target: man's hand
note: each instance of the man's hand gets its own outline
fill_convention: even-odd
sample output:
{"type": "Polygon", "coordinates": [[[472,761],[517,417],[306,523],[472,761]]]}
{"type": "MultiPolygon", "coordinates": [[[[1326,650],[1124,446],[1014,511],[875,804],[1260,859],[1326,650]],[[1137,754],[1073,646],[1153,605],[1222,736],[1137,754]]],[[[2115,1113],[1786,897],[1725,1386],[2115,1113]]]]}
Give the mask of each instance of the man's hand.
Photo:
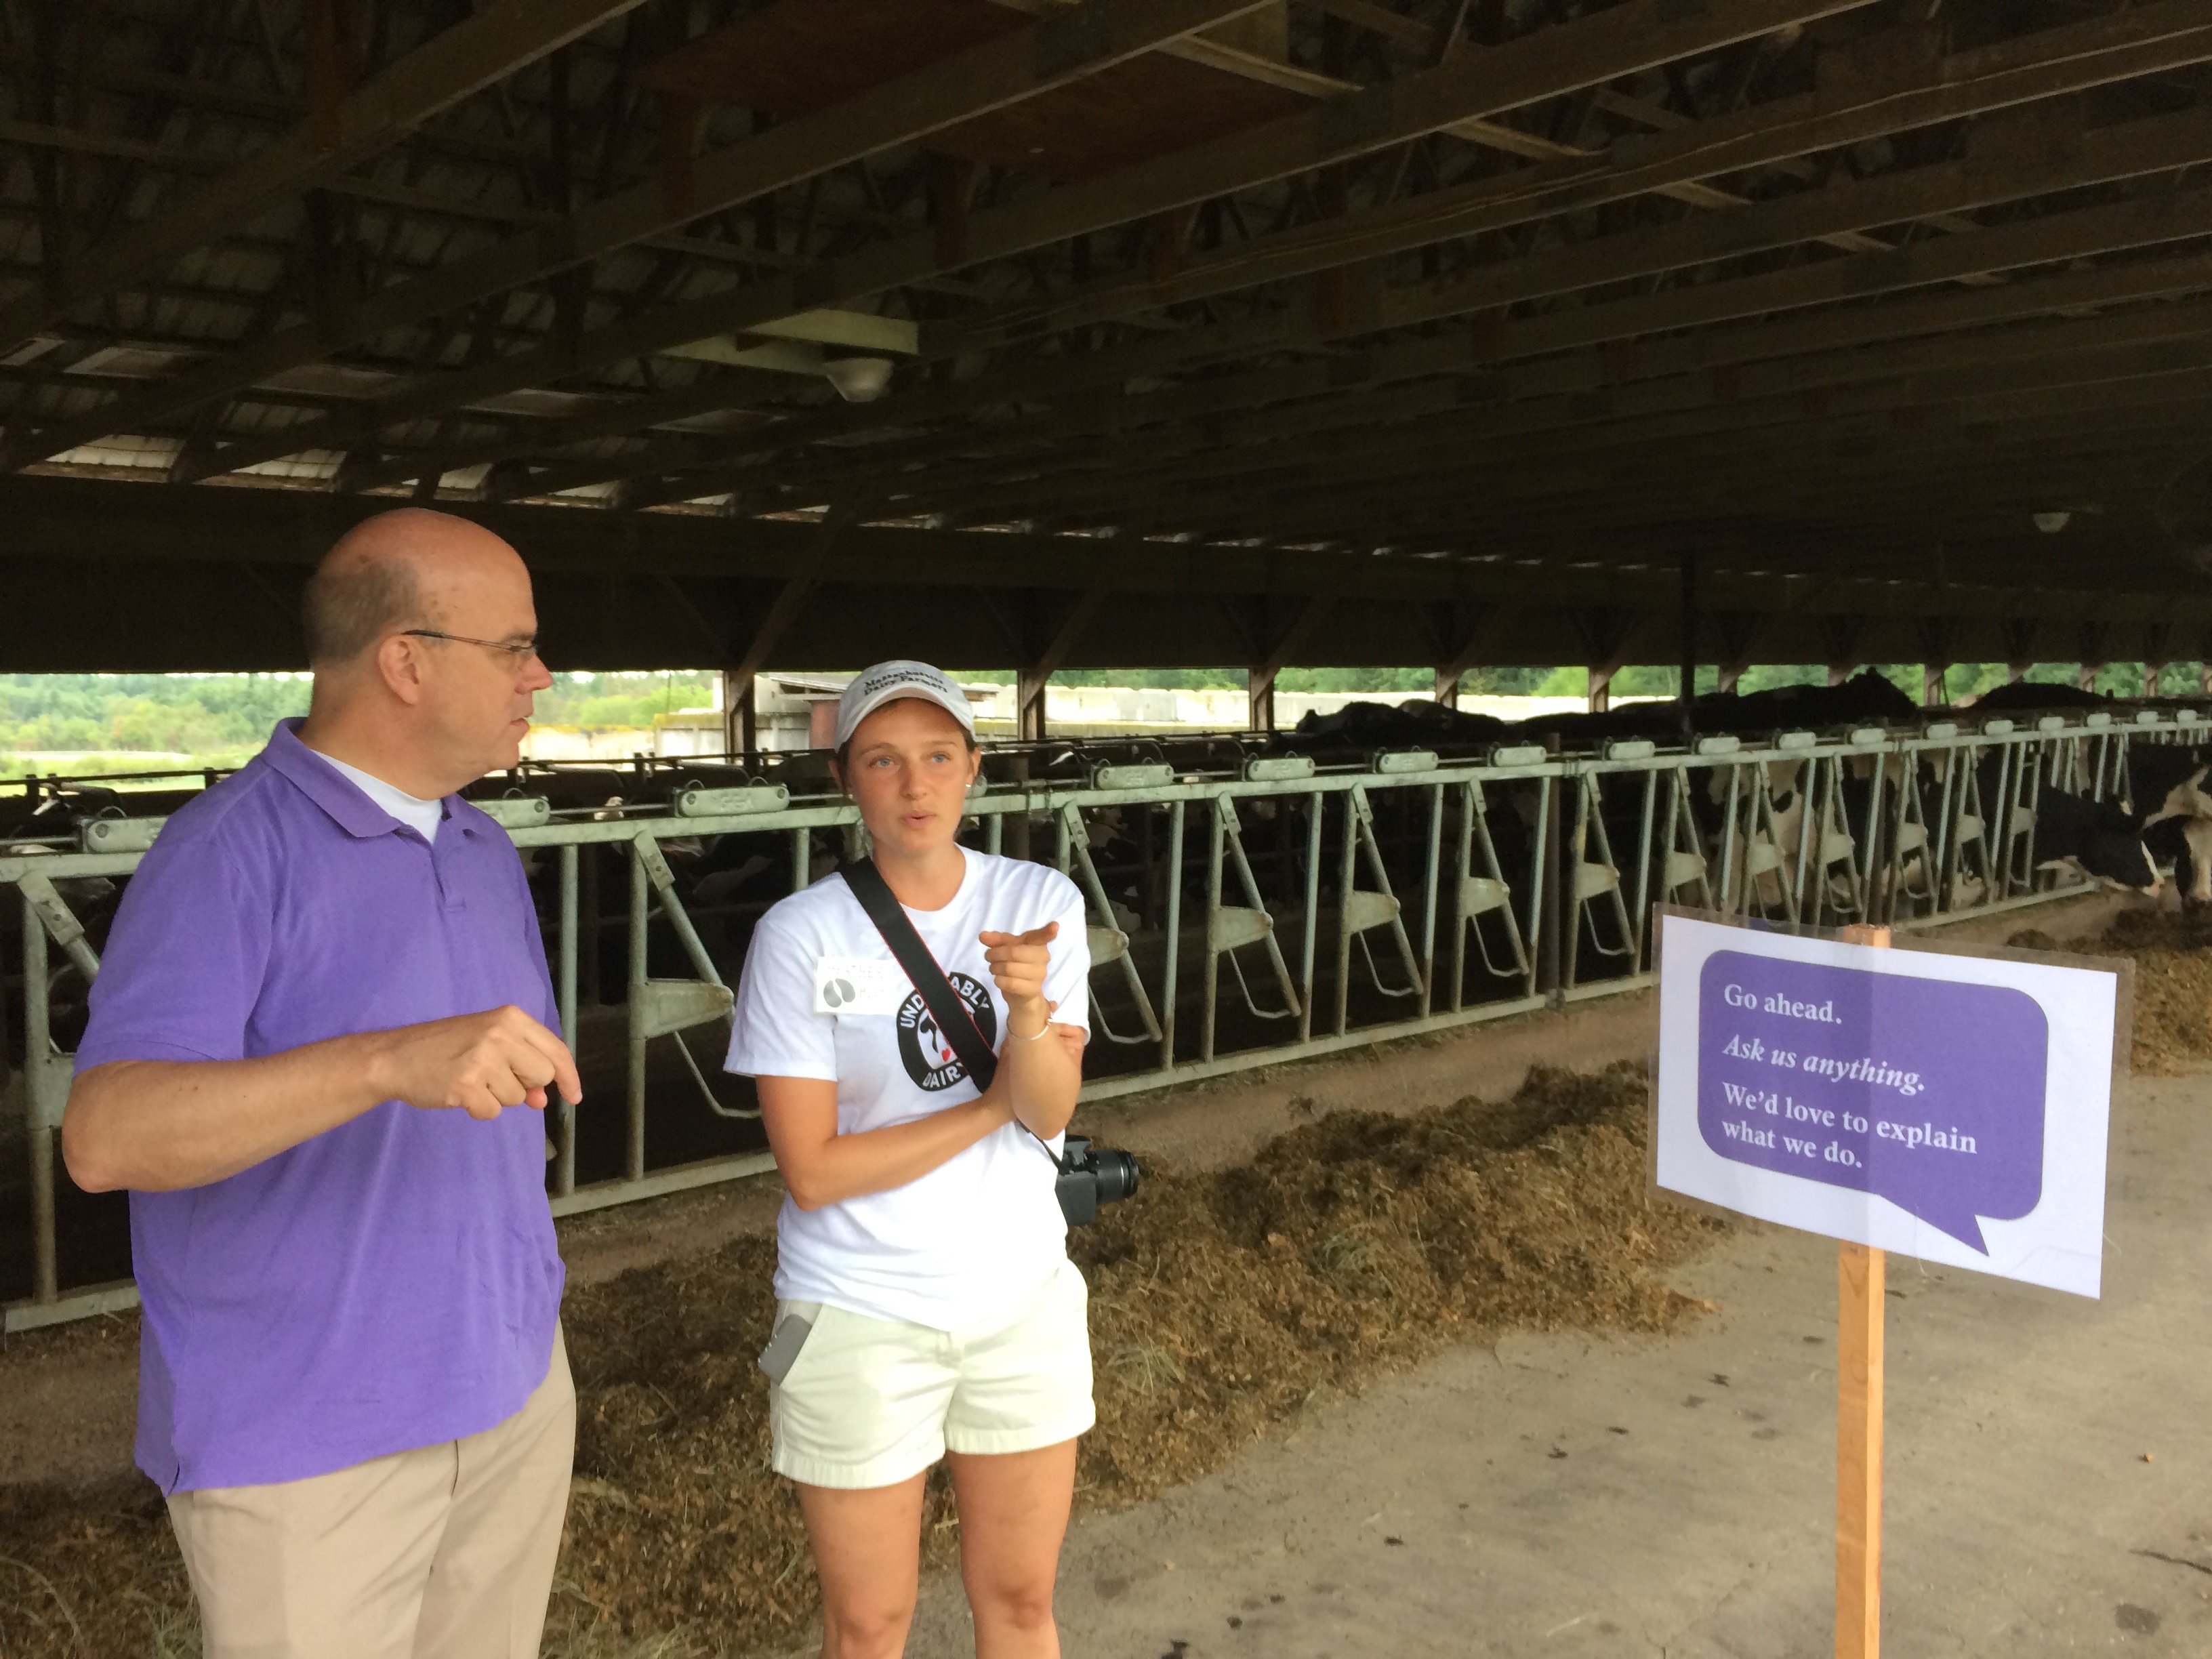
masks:
{"type": "Polygon", "coordinates": [[[1036,1009],[1043,1016],[1040,1024],[1049,1020],[1052,1006],[1045,1004],[1042,991],[1048,964],[1048,945],[1058,935],[1057,921],[1019,934],[986,931],[979,934],[993,977],[1009,1009],[1009,1036],[1017,1035],[1012,1030],[1014,1013],[1036,1009]]]}
{"type": "Polygon", "coordinates": [[[425,1109],[459,1109],[482,1121],[496,1118],[503,1109],[526,1104],[541,1110],[548,1103],[547,1085],[556,1085],[571,1104],[581,1101],[581,1089],[574,1061],[561,1038],[518,1007],[508,1006],[493,1011],[404,1027],[381,1033],[374,1070],[383,1096],[425,1109]]]}

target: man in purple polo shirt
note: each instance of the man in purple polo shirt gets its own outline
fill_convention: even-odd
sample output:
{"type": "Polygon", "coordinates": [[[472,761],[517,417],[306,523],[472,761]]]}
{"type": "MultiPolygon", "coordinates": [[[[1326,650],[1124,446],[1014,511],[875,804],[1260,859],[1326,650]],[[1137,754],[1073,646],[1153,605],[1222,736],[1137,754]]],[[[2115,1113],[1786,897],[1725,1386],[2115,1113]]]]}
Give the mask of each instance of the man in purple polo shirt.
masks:
{"type": "Polygon", "coordinates": [[[505,833],[453,792],[516,761],[536,691],[547,686],[526,569],[505,542],[463,520],[411,508],[368,520],[330,551],[310,583],[304,607],[315,687],[307,720],[280,724],[262,755],[173,817],[127,890],[97,981],[62,1136],[70,1174],[88,1190],[128,1188],[143,1318],[137,1464],[162,1487],[201,1610],[205,1659],[535,1659],[566,1510],[575,1400],[557,1329],[563,1277],[543,1182],[546,1091],[580,1098],[523,871],[505,833]]]}

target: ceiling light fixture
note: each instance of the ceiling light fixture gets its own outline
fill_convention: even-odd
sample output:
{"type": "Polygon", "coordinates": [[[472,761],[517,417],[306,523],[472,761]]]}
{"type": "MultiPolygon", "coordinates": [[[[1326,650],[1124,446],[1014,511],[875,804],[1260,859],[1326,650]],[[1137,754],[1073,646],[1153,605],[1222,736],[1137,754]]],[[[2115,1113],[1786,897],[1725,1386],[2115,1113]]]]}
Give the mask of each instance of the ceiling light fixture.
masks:
{"type": "Polygon", "coordinates": [[[866,403],[878,398],[889,386],[895,363],[890,358],[872,356],[831,357],[823,362],[821,371],[841,397],[848,402],[866,403]]]}

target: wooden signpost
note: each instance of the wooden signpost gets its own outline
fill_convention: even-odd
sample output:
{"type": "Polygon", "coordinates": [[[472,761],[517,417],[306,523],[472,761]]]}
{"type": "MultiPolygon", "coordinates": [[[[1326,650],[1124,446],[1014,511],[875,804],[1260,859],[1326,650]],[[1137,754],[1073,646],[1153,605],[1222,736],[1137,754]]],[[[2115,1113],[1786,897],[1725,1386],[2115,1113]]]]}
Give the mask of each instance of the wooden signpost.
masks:
{"type": "Polygon", "coordinates": [[[1654,1181],[1659,1190],[1838,1239],[1837,1503],[1834,1650],[1837,1659],[1876,1659],[1880,1650],[1886,1264],[1888,1249],[2094,1297],[2100,1293],[2106,1132],[2120,1012],[2127,1006],[2132,963],[2039,962],[2020,954],[1893,949],[1889,929],[1866,926],[1822,937],[1752,929],[1736,920],[1668,908],[1661,913],[1659,1054],[1655,1083],[1654,1181]]]}
{"type": "MultiPolygon", "coordinates": [[[[1880,1643],[1886,1253],[1881,1249],[1844,1241],[1838,1246],[1838,1373],[1835,1651],[1838,1659],[1878,1659],[1880,1643]]],[[[1861,925],[1842,930],[1844,942],[1880,948],[1891,945],[1889,928],[1861,925]]]]}
{"type": "Polygon", "coordinates": [[[1880,1649],[1885,1251],[1845,1242],[1838,1251],[1838,1392],[1835,1652],[1838,1659],[1875,1659],[1880,1649]]]}

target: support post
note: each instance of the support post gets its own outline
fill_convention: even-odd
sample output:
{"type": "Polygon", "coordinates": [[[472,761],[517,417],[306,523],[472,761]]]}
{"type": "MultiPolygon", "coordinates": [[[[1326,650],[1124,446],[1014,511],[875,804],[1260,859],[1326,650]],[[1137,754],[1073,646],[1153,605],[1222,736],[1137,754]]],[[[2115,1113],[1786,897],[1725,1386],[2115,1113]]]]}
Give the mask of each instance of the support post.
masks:
{"type": "Polygon", "coordinates": [[[1880,1644],[1881,1465],[1882,1455],[1886,1257],[1879,1249],[1844,1242],[1838,1254],[1838,1404],[1835,1653],[1838,1659],[1878,1659],[1880,1644]]]}
{"type": "Polygon", "coordinates": [[[1292,623],[1262,660],[1248,667],[1248,729],[1256,732],[1272,732],[1276,728],[1274,692],[1277,677],[1291,661],[1322,620],[1329,613],[1336,597],[1324,591],[1310,595],[1292,623]]]}
{"type": "MultiPolygon", "coordinates": [[[[1879,1249],[1844,1242],[1838,1246],[1838,1430],[1835,1659],[1879,1659],[1880,1639],[1886,1253],[1879,1249]]],[[[1892,941],[1888,927],[1861,925],[1843,929],[1845,942],[1884,948],[1892,941]]]]}
{"type": "Polygon", "coordinates": [[[2100,661],[2095,662],[2084,660],[2080,665],[2077,684],[2079,689],[2084,691],[2094,690],[2096,676],[2107,665],[2100,661]]]}
{"type": "Polygon", "coordinates": [[[805,607],[817,583],[817,575],[854,515],[851,508],[835,508],[818,523],[811,545],[796,569],[783,580],[763,615],[738,664],[723,672],[721,683],[726,752],[750,757],[758,735],[752,727],[755,679],[805,607]],[[732,732],[729,725],[732,710],[738,710],[738,731],[732,732]],[[727,741],[734,735],[739,741],[732,745],[727,741]]]}
{"type": "MultiPolygon", "coordinates": [[[[1541,779],[1541,787],[1547,793],[1549,810],[1543,814],[1537,934],[1537,991],[1558,1003],[1562,986],[1563,925],[1569,909],[1561,894],[1566,864],[1561,825],[1566,803],[1563,779],[1556,775],[1541,779]]],[[[1548,758],[1557,759],[1561,742],[1555,732],[1544,739],[1548,758]]]]}
{"type": "Polygon", "coordinates": [[[642,1034],[647,971],[651,893],[648,877],[641,856],[631,849],[623,861],[629,881],[628,969],[626,998],[628,1063],[624,1178],[635,1182],[644,1178],[646,1154],[647,1040],[642,1034]]]}
{"type": "Polygon", "coordinates": [[[1865,644],[1871,623],[1864,615],[1847,614],[1822,619],[1816,629],[1824,647],[1828,685],[1844,684],[1869,659],[1865,644]]]}
{"type": "Polygon", "coordinates": [[[1248,668],[1248,730],[1257,732],[1272,732],[1275,728],[1274,684],[1278,670],[1265,665],[1248,668]]]}
{"type": "MultiPolygon", "coordinates": [[[[578,966],[581,930],[579,878],[580,848],[573,843],[558,848],[558,920],[556,997],[564,1040],[572,1054],[579,1052],[578,994],[578,966]]],[[[574,1192],[576,1103],[556,1096],[553,1112],[556,1163],[555,1192],[564,1197],[574,1192]]],[[[596,951],[598,939],[591,941],[596,951]]]]}
{"type": "Polygon", "coordinates": [[[757,675],[742,675],[736,668],[724,668],[719,674],[724,755],[752,765],[758,748],[757,729],[757,675]]]}
{"type": "Polygon", "coordinates": [[[2144,674],[2144,696],[2155,699],[2160,696],[2160,682],[2166,664],[2159,662],[2146,662],[2144,674]]]}
{"type": "MultiPolygon", "coordinates": [[[[1000,843],[994,850],[1009,858],[1028,861],[1033,852],[1031,814],[1026,810],[999,814],[993,821],[1000,826],[1000,843]]],[[[1025,792],[1031,773],[1030,757],[1024,751],[1004,757],[1005,772],[1009,780],[1022,785],[1025,792]]]]}
{"type": "Polygon", "coordinates": [[[1611,681],[1634,657],[1640,643],[1664,617],[1663,611],[1625,612],[1607,607],[1575,611],[1573,619],[1586,650],[1589,705],[1591,713],[1604,712],[1609,706],[1611,681]]]}
{"type": "Polygon", "coordinates": [[[1035,666],[1018,670],[1016,736],[1023,741],[1042,742],[1048,737],[1048,702],[1049,669],[1041,672],[1035,666]]]}
{"type": "Polygon", "coordinates": [[[1947,665],[1931,662],[1923,665],[1923,688],[1921,702],[1923,707],[1931,708],[1942,707],[1948,703],[1948,690],[1946,683],[1947,665]]]}
{"type": "Polygon", "coordinates": [[[49,995],[49,958],[45,926],[28,893],[20,891],[26,1040],[22,1090],[27,1115],[33,1263],[33,1300],[50,1304],[59,1297],[54,1161],[56,1129],[47,1118],[43,1085],[52,1055],[49,995]]]}
{"type": "Polygon", "coordinates": [[[1698,565],[1695,552],[1686,550],[1680,555],[1679,569],[1680,585],[1680,674],[1678,690],[1680,726],[1686,737],[1695,732],[1696,669],[1698,659],[1697,617],[1698,596],[1698,565]]]}
{"type": "Polygon", "coordinates": [[[1492,636],[1514,614],[1514,606],[1501,604],[1486,606],[1469,624],[1461,606],[1453,606],[1452,628],[1440,630],[1440,641],[1449,646],[1449,654],[1435,666],[1434,700],[1445,707],[1457,707],[1460,683],[1467,673],[1474,668],[1492,636]]]}
{"type": "Polygon", "coordinates": [[[2007,684],[2018,684],[2023,681],[2027,672],[2031,665],[2026,662],[2008,662],[2007,666],[2007,684]]]}
{"type": "Polygon", "coordinates": [[[1716,639],[1717,691],[1723,696],[1735,696],[1741,678],[1756,658],[1766,619],[1755,613],[1717,610],[1713,614],[1713,633],[1716,639]]]}
{"type": "Polygon", "coordinates": [[[1059,671],[1108,596],[1109,589],[1096,582],[1087,588],[1064,616],[1042,654],[1017,672],[1017,736],[1025,741],[1042,742],[1048,737],[1048,685],[1051,676],[1059,671]]]}

